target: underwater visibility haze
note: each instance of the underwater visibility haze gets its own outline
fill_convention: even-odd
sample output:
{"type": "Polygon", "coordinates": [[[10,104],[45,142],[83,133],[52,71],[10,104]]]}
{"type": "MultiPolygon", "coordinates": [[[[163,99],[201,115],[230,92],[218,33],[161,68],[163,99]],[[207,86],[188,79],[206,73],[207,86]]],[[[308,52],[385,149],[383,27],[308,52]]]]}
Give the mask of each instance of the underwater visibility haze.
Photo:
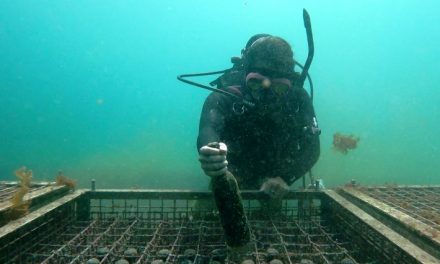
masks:
{"type": "MultiPolygon", "coordinates": [[[[14,171],[23,166],[33,170],[33,180],[54,180],[60,171],[83,187],[89,187],[91,179],[96,179],[97,188],[150,188],[207,189],[208,179],[200,170],[196,146],[200,112],[208,91],[179,82],[176,78],[178,74],[219,70],[231,68],[230,57],[239,56],[249,37],[260,32],[276,35],[289,41],[299,62],[304,63],[307,56],[307,41],[302,16],[303,7],[310,13],[315,43],[315,55],[310,70],[314,85],[314,105],[321,129],[321,156],[313,171],[315,177],[322,178],[326,186],[341,185],[353,179],[362,184],[439,184],[440,129],[439,118],[440,21],[438,1],[314,1],[170,1],[20,1],[0,0],[0,180],[15,180],[14,171]]],[[[209,83],[217,76],[197,78],[199,82],[209,83]]]]}

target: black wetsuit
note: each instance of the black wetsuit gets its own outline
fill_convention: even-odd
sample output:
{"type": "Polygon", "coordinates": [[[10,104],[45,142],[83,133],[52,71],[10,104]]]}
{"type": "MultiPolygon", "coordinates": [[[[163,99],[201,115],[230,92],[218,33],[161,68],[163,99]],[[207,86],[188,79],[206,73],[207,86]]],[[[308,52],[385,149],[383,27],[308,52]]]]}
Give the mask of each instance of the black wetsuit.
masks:
{"type": "MultiPolygon", "coordinates": [[[[209,95],[204,104],[200,120],[199,133],[197,145],[199,149],[210,142],[224,142],[228,147],[228,154],[227,159],[229,163],[228,168],[235,176],[241,189],[259,189],[261,185],[267,178],[280,176],[289,185],[306,173],[316,162],[320,153],[319,135],[305,131],[304,126],[312,126],[315,115],[311,100],[305,90],[301,88],[289,93],[280,109],[276,111],[267,111],[272,114],[262,114],[262,108],[249,108],[242,114],[233,110],[233,105],[237,100],[229,96],[214,92],[209,95]]],[[[246,94],[245,88],[240,87],[226,89],[237,94],[246,94]]],[[[239,110],[241,106],[236,104],[234,109],[239,110]]]]}

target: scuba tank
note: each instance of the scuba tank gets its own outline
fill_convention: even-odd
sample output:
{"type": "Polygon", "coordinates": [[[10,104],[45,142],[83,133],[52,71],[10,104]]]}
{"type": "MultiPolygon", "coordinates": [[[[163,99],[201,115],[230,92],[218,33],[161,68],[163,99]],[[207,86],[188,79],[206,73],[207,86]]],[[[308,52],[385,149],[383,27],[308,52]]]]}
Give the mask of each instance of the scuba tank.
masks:
{"type": "MultiPolygon", "coordinates": [[[[212,177],[212,190],[215,202],[219,212],[220,221],[223,228],[227,245],[232,248],[236,248],[244,246],[250,241],[250,231],[239,191],[238,185],[236,180],[232,173],[226,171],[223,175],[212,177]]],[[[211,143],[207,145],[211,147],[219,148],[219,143],[211,143]]]]}

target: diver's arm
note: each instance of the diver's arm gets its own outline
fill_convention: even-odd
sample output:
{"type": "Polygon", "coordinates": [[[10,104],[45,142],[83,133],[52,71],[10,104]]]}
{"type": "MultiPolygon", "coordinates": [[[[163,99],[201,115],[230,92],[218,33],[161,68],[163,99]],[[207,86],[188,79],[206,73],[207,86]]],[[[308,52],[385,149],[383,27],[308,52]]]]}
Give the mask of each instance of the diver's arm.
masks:
{"type": "Polygon", "coordinates": [[[298,179],[310,170],[317,161],[319,157],[320,153],[320,142],[319,137],[316,133],[315,135],[308,135],[306,136],[303,148],[299,156],[295,161],[292,170],[292,174],[288,176],[288,184],[292,183],[298,179]]]}
{"type": "Polygon", "coordinates": [[[199,129],[199,133],[197,141],[197,148],[199,151],[202,146],[206,146],[208,143],[215,142],[219,142],[221,138],[221,133],[224,128],[225,113],[224,109],[225,101],[225,96],[217,93],[211,93],[207,98],[204,103],[200,119],[199,129]]]}
{"type": "MultiPolygon", "coordinates": [[[[273,177],[281,177],[289,186],[294,182],[300,178],[311,169],[318,159],[320,154],[320,146],[319,137],[316,135],[305,138],[300,151],[297,155],[293,161],[291,158],[286,158],[280,161],[280,163],[273,177]]],[[[291,151],[297,151],[296,149],[291,151]]]]}
{"type": "Polygon", "coordinates": [[[205,174],[210,177],[215,177],[223,175],[227,172],[228,161],[226,160],[227,152],[227,146],[220,141],[224,125],[223,105],[224,95],[214,94],[209,95],[204,104],[200,120],[199,133],[197,142],[199,154],[199,160],[201,164],[201,167],[205,174]]]}

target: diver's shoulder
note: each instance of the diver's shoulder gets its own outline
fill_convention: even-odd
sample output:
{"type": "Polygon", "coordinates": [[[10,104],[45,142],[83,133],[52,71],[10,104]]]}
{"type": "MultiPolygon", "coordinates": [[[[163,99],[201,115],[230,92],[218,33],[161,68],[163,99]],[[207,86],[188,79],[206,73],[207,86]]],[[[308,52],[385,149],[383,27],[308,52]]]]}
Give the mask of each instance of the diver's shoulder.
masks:
{"type": "Polygon", "coordinates": [[[295,90],[293,94],[294,95],[290,97],[291,101],[298,101],[303,103],[307,103],[311,104],[311,97],[307,91],[303,88],[301,88],[303,87],[295,89],[295,90]]]}
{"type": "MultiPolygon", "coordinates": [[[[211,108],[224,109],[229,109],[233,103],[233,98],[229,95],[214,91],[209,94],[205,100],[205,105],[210,107],[211,108]]],[[[222,90],[224,90],[230,93],[234,93],[233,90],[229,90],[229,88],[222,88],[222,90]]]]}

